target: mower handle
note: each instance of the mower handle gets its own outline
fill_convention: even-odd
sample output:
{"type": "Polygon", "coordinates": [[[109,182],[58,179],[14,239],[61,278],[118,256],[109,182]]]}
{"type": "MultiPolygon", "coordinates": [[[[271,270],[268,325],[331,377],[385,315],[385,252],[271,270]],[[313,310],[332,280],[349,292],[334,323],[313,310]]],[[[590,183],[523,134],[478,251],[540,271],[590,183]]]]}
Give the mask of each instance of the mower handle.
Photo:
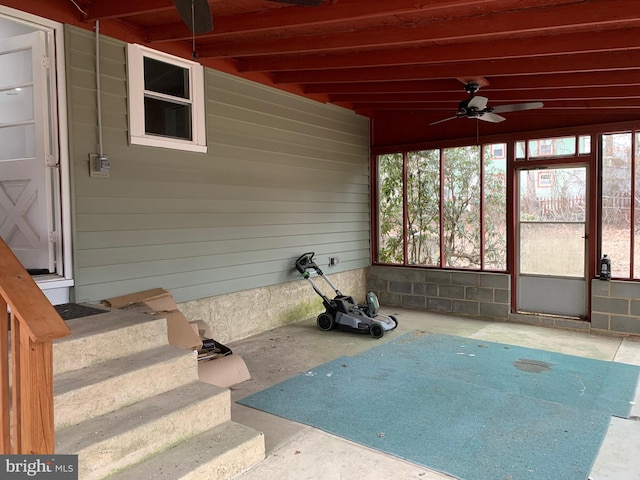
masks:
{"type": "Polygon", "coordinates": [[[315,252],[307,252],[300,256],[295,262],[295,266],[298,272],[304,276],[305,276],[307,269],[314,269],[318,274],[322,275],[322,272],[318,266],[313,260],[315,252]]]}
{"type": "Polygon", "coordinates": [[[303,278],[310,282],[315,292],[320,296],[321,296],[326,306],[330,306],[332,308],[336,308],[335,302],[327,297],[318,287],[313,281],[308,270],[313,270],[326,281],[335,292],[337,296],[342,296],[342,294],[331,282],[324,274],[320,267],[313,261],[314,252],[309,252],[302,255],[296,260],[295,265],[296,268],[303,278]]]}

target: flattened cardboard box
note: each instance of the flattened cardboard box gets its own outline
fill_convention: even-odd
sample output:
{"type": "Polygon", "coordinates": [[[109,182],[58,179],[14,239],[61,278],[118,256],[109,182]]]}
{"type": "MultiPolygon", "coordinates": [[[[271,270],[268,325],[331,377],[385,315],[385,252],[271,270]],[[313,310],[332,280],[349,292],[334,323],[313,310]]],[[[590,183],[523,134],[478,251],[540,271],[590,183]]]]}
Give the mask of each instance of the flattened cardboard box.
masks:
{"type": "Polygon", "coordinates": [[[170,292],[161,288],[157,288],[148,290],[111,298],[102,301],[107,307],[120,309],[138,303],[144,303],[158,311],[167,310],[173,310],[177,308],[170,292]]]}
{"type": "MultiPolygon", "coordinates": [[[[124,308],[139,303],[145,304],[156,313],[166,318],[168,341],[170,345],[192,350],[201,350],[204,338],[213,338],[206,323],[200,320],[190,322],[177,308],[171,292],[161,288],[157,288],[102,300],[109,308],[124,308]]],[[[225,388],[232,386],[251,378],[245,363],[239,355],[233,353],[220,358],[198,362],[198,374],[201,381],[225,388]]]]}

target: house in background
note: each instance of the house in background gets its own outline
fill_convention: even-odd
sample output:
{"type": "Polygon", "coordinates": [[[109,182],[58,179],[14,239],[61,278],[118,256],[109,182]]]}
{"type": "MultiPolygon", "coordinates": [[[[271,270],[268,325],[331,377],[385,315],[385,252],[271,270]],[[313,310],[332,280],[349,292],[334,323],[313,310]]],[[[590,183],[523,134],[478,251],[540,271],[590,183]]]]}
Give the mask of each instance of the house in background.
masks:
{"type": "MultiPolygon", "coordinates": [[[[176,34],[177,41],[148,41],[168,17],[179,21],[169,2],[158,2],[147,14],[158,22],[141,31],[146,21],[133,1],[126,11],[98,13],[104,2],[7,2],[0,8],[0,233],[53,303],[88,302],[157,287],[170,290],[186,315],[205,320],[220,341],[234,340],[316,314],[321,306],[306,284],[299,282],[292,263],[301,253],[311,251],[344,291],[362,297],[367,288],[377,291],[383,304],[560,326],[558,327],[640,334],[640,290],[634,273],[635,209],[629,206],[628,242],[621,247],[630,264],[613,283],[597,279],[598,260],[610,239],[603,219],[602,146],[615,135],[626,135],[631,145],[626,160],[630,166],[638,159],[638,107],[631,98],[616,99],[618,110],[579,97],[577,103],[589,102],[588,109],[555,98],[554,83],[500,95],[500,79],[487,74],[509,69],[497,61],[481,65],[463,55],[459,59],[469,73],[465,77],[443,55],[470,50],[453,42],[437,50],[425,50],[439,63],[423,69],[423,80],[391,41],[384,52],[370,49],[375,43],[371,34],[358,53],[307,59],[318,84],[295,74],[303,68],[295,61],[292,43],[277,72],[267,75],[258,52],[245,63],[219,59],[209,61],[216,43],[199,45],[204,60],[193,61],[190,33],[176,34]],[[490,265],[484,257],[484,224],[479,220],[477,263],[456,263],[446,254],[447,149],[477,145],[478,173],[486,151],[499,152],[506,165],[506,181],[501,182],[504,223],[502,260],[490,265]],[[528,232],[544,230],[544,225],[531,226],[518,208],[524,202],[523,178],[537,178],[544,191],[553,177],[548,169],[580,169],[584,216],[566,221],[566,228],[579,233],[576,245],[583,265],[565,279],[551,271],[522,268],[522,246],[528,232]],[[429,261],[411,262],[406,196],[412,180],[405,174],[416,152],[432,152],[437,160],[437,195],[431,200],[436,209],[437,255],[429,261]],[[456,112],[457,100],[465,99],[460,80],[485,81],[497,89],[491,100],[509,103],[542,99],[550,114],[515,112],[503,124],[457,119],[431,129],[429,124],[456,112]],[[397,255],[390,260],[381,256],[384,237],[380,206],[390,192],[381,190],[381,159],[394,154],[401,161],[396,192],[399,204],[397,255]],[[389,77],[356,62],[388,61],[387,69],[395,73],[391,83],[405,80],[404,91],[368,98],[364,83],[372,88],[389,77]],[[355,67],[364,81],[350,91],[341,74],[355,67]],[[441,94],[422,91],[451,79],[441,94]],[[320,88],[338,84],[330,94],[320,88]]],[[[559,10],[556,17],[575,24],[552,23],[562,41],[549,42],[577,54],[575,77],[568,78],[566,61],[534,41],[530,30],[509,44],[502,56],[527,56],[528,49],[541,49],[526,68],[566,89],[569,82],[589,76],[604,89],[602,72],[587,73],[580,40],[589,16],[570,5],[551,6],[559,10]]],[[[604,37],[598,31],[601,49],[610,63],[597,63],[602,68],[627,72],[620,77],[637,89],[638,58],[631,21],[638,7],[622,1],[598,2],[619,13],[624,35],[604,37]]],[[[265,24],[315,15],[311,7],[268,7],[265,24]]],[[[231,2],[213,2],[222,32],[231,25],[231,2]]],[[[536,1],[497,15],[496,32],[536,1]]],[[[238,42],[237,48],[274,48],[286,41],[238,42]]],[[[318,6],[318,15],[331,15],[331,8],[346,12],[352,2],[318,6]]],[[[477,206],[467,210],[483,218],[484,194],[477,193],[477,206]]],[[[440,15],[461,18],[454,0],[440,15]]],[[[317,37],[300,39],[299,50],[312,50],[317,37]]],[[[628,175],[629,191],[624,194],[633,199],[636,182],[628,175]]],[[[485,38],[474,52],[495,48],[485,38]]],[[[543,244],[535,251],[542,256],[554,249],[543,244]]],[[[481,173],[478,174],[478,192],[485,192],[481,173]]],[[[396,9],[411,9],[395,1],[396,9]]]]}

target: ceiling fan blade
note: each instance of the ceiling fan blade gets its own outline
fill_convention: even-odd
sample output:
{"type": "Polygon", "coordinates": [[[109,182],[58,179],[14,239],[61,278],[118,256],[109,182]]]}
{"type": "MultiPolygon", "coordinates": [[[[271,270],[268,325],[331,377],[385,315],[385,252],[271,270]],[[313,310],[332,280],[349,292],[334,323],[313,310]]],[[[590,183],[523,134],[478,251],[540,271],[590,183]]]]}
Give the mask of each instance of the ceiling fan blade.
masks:
{"type": "Polygon", "coordinates": [[[506,120],[506,118],[499,115],[497,115],[494,113],[488,112],[481,115],[477,116],[478,120],[480,120],[492,123],[499,123],[505,120],[506,120]]]}
{"type": "Polygon", "coordinates": [[[474,108],[480,110],[484,110],[486,107],[488,102],[488,98],[483,96],[482,96],[477,95],[470,98],[467,104],[467,108],[474,108]]]}
{"type": "Polygon", "coordinates": [[[275,1],[281,3],[285,3],[294,5],[309,6],[318,6],[322,4],[324,0],[272,0],[270,1],[275,1]]]}
{"type": "Polygon", "coordinates": [[[211,11],[207,0],[174,0],[174,4],[180,16],[191,32],[196,35],[211,32],[213,29],[213,24],[211,11]]]}
{"type": "Polygon", "coordinates": [[[500,105],[492,108],[493,112],[500,113],[528,110],[542,108],[544,103],[540,102],[531,102],[529,103],[525,103],[505,105],[500,105]]]}
{"type": "Polygon", "coordinates": [[[431,123],[428,125],[434,125],[448,121],[455,119],[459,117],[457,114],[456,116],[454,116],[443,119],[431,123]]]}

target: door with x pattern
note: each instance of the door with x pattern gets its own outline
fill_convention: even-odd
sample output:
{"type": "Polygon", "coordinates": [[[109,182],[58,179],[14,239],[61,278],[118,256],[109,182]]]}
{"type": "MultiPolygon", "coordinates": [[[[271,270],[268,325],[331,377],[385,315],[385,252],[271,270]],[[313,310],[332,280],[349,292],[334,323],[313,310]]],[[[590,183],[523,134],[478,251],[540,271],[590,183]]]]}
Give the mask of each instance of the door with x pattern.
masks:
{"type": "Polygon", "coordinates": [[[53,186],[52,169],[47,164],[48,155],[51,148],[48,121],[47,79],[49,64],[45,52],[45,37],[42,31],[0,40],[0,235],[26,268],[43,272],[54,272],[54,235],[52,211],[52,190],[53,186]]]}

